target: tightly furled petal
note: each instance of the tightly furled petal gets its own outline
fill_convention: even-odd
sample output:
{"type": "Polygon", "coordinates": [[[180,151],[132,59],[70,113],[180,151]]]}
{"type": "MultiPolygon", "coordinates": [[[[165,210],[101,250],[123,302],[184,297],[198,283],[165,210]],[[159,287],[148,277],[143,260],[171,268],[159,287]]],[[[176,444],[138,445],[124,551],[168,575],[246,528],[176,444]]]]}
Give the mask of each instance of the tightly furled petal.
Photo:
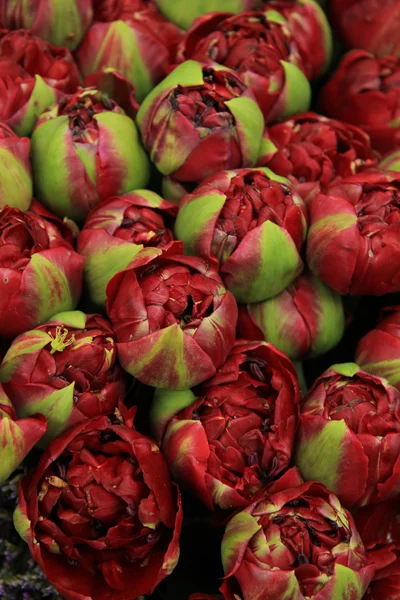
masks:
{"type": "Polygon", "coordinates": [[[364,294],[379,295],[400,291],[400,180],[395,172],[376,171],[363,173],[344,179],[313,198],[309,206],[310,224],[307,243],[307,262],[312,272],[330,286],[341,294],[360,295],[364,294]]]}
{"type": "Polygon", "coordinates": [[[163,199],[154,192],[147,190],[136,190],[121,196],[111,198],[102,202],[89,213],[83,229],[78,237],[77,244],[78,251],[86,257],[85,268],[85,274],[87,290],[93,302],[98,305],[104,305],[106,298],[106,287],[111,278],[117,273],[125,269],[143,247],[163,247],[173,240],[173,232],[167,225],[172,226],[174,217],[177,212],[177,206],[163,199]]]}
{"type": "Polygon", "coordinates": [[[322,191],[329,185],[343,178],[377,165],[377,157],[372,150],[369,138],[361,129],[314,113],[304,113],[282,123],[266,128],[261,148],[261,154],[258,164],[269,168],[281,176],[288,177],[305,201],[309,201],[318,191],[322,191]]]}
{"type": "Polygon", "coordinates": [[[221,172],[200,184],[193,192],[182,199],[175,227],[177,237],[183,241],[186,254],[195,254],[213,262],[219,269],[225,284],[240,302],[260,302],[280,292],[293,281],[304,267],[300,255],[307,228],[307,217],[306,208],[299,195],[295,193],[287,180],[277,176],[269,170],[260,168],[221,172]]]}
{"type": "Polygon", "coordinates": [[[334,366],[317,379],[304,399],[301,412],[299,433],[295,461],[306,480],[317,479],[323,483],[338,496],[345,506],[361,506],[386,500],[397,495],[400,484],[400,392],[385,380],[362,371],[355,363],[334,366]]]}
{"type": "Polygon", "coordinates": [[[55,315],[53,319],[40,327],[22,334],[13,341],[0,366],[0,378],[6,391],[12,399],[18,415],[23,417],[38,413],[45,415],[48,422],[48,431],[43,441],[44,445],[70,426],[88,418],[102,414],[111,414],[124,397],[127,388],[128,378],[117,363],[115,340],[112,329],[108,321],[99,315],[86,315],[78,310],[55,315]]]}
{"type": "Polygon", "coordinates": [[[117,341],[118,357],[124,369],[144,383],[157,387],[182,390],[197,385],[215,374],[217,368],[222,365],[234,343],[237,318],[237,307],[234,297],[225,288],[215,269],[206,261],[193,257],[182,256],[182,243],[173,242],[165,248],[147,248],[138,253],[127,269],[113,277],[107,287],[107,312],[112,322],[117,341]]]}
{"type": "Polygon", "coordinates": [[[164,175],[171,175],[175,180],[183,182],[199,182],[211,175],[225,169],[254,166],[258,158],[263,126],[263,117],[251,91],[233,71],[218,65],[202,67],[200,63],[193,61],[186,61],[174,69],[146,98],[140,108],[137,119],[143,142],[158,170],[164,175]]]}
{"type": "Polygon", "coordinates": [[[5,207],[0,214],[0,336],[10,339],[50,319],[55,313],[74,309],[78,303],[81,296],[83,268],[85,259],[73,250],[73,235],[69,226],[43,208],[37,201],[33,201],[30,210],[23,212],[15,208],[5,207]]]}
{"type": "Polygon", "coordinates": [[[66,600],[89,598],[93,600],[118,600],[149,594],[174,568],[178,560],[182,513],[179,492],[172,487],[166,463],[156,443],[124,424],[115,424],[105,416],[91,419],[72,428],[52,443],[42,457],[36,469],[20,483],[19,504],[14,520],[18,530],[29,543],[30,551],[49,579],[66,600]]]}
{"type": "Polygon", "coordinates": [[[321,107],[326,115],[340,119],[359,126],[370,135],[373,148],[382,154],[386,154],[394,151],[400,147],[400,57],[388,56],[377,58],[368,52],[361,50],[353,50],[344,56],[337,70],[322,90],[320,96],[321,107]]]}
{"type": "Polygon", "coordinates": [[[213,378],[197,388],[180,392],[157,390],[152,410],[152,427],[159,439],[173,475],[179,484],[189,489],[211,509],[215,506],[228,510],[246,506],[267,482],[274,479],[287,468],[291,460],[298,417],[299,387],[294,366],[287,357],[268,344],[261,342],[249,342],[239,341],[235,345],[225,362],[213,378]]]}
{"type": "Polygon", "coordinates": [[[267,597],[271,600],[301,600],[305,598],[312,600],[361,600],[374,574],[374,565],[368,565],[365,550],[350,513],[341,506],[337,498],[318,482],[303,483],[299,481],[288,485],[286,475],[269,486],[261,497],[231,519],[228,523],[222,543],[222,560],[226,579],[221,588],[226,599],[263,600],[267,597]]]}
{"type": "Polygon", "coordinates": [[[210,64],[218,63],[236,71],[243,81],[253,92],[267,123],[308,109],[311,98],[311,90],[306,77],[303,73],[305,69],[290,30],[284,19],[276,19],[275,12],[269,19],[269,11],[243,13],[233,16],[229,13],[212,13],[197,20],[186,34],[178,47],[177,58],[179,62],[191,59],[210,64]]]}
{"type": "Polygon", "coordinates": [[[344,332],[345,320],[344,311],[341,297],[317,278],[309,274],[303,274],[277,296],[263,302],[243,305],[239,310],[239,317],[237,331],[239,337],[254,340],[264,340],[271,343],[293,360],[302,360],[315,357],[325,353],[338,344],[344,332]]]}
{"type": "Polygon", "coordinates": [[[32,161],[38,197],[53,211],[61,217],[67,216],[81,221],[98,202],[116,194],[121,194],[136,188],[146,185],[149,177],[149,166],[147,157],[139,142],[137,130],[134,123],[115,102],[106,95],[94,89],[79,89],[76,94],[69,96],[43,114],[36,126],[32,138],[32,161]]]}

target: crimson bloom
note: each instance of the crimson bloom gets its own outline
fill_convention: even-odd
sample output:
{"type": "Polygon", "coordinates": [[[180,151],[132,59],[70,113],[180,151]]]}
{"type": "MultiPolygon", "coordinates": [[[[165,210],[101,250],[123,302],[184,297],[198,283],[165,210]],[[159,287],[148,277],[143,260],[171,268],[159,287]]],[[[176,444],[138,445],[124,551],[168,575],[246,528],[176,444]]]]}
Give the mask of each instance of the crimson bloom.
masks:
{"type": "Polygon", "coordinates": [[[218,63],[236,71],[243,81],[253,92],[267,122],[273,121],[308,109],[311,98],[311,90],[306,77],[303,73],[305,69],[290,30],[284,19],[280,20],[274,15],[269,18],[269,11],[261,12],[246,12],[236,15],[221,12],[208,14],[196,20],[179,44],[177,58],[179,62],[191,59],[210,64],[218,63]]]}
{"type": "Polygon", "coordinates": [[[57,312],[72,310],[76,307],[81,295],[84,258],[74,251],[72,231],[68,225],[44,209],[37,201],[33,201],[29,211],[23,212],[15,208],[6,207],[0,213],[0,336],[11,339],[17,335],[47,321],[57,312]]]}
{"type": "Polygon", "coordinates": [[[102,200],[117,194],[121,194],[146,185],[149,177],[149,166],[147,157],[140,143],[135,124],[114,101],[105,94],[92,88],[78,90],[75,94],[66,97],[43,114],[36,125],[32,138],[32,159],[37,195],[52,211],[62,217],[66,216],[82,221],[92,208],[102,200]]]}
{"type": "Polygon", "coordinates": [[[116,337],[119,360],[125,369],[144,383],[157,387],[183,390],[196,385],[211,377],[224,362],[234,343],[237,318],[237,306],[233,295],[226,290],[217,272],[209,262],[195,257],[182,256],[183,245],[178,242],[173,242],[164,248],[146,248],[139,253],[126,270],[115,275],[107,285],[107,312],[111,320],[116,337]]]}
{"type": "Polygon", "coordinates": [[[374,574],[374,565],[368,565],[365,550],[350,513],[342,507],[336,496],[330,492],[319,482],[303,483],[294,470],[290,470],[280,479],[266,488],[265,493],[242,511],[234,515],[227,525],[221,548],[225,579],[221,589],[226,600],[280,600],[284,598],[300,600],[361,600],[374,574]]]}
{"type": "Polygon", "coordinates": [[[374,329],[366,334],[359,342],[356,351],[356,362],[366,371],[387,379],[389,382],[400,390],[400,306],[392,306],[384,309],[378,323],[374,329]]]}
{"type": "Polygon", "coordinates": [[[177,237],[184,242],[186,253],[200,256],[218,266],[225,284],[239,302],[258,302],[278,294],[300,274],[303,264],[300,254],[307,230],[307,211],[302,199],[291,187],[289,181],[276,175],[268,169],[255,168],[224,171],[208,178],[190,194],[184,197],[181,202],[175,228],[177,237]]]}
{"type": "Polygon", "coordinates": [[[179,65],[157,86],[149,94],[141,105],[137,119],[143,142],[154,164],[163,175],[170,176],[181,182],[198,182],[222,170],[254,166],[258,158],[263,126],[263,116],[252,92],[235,72],[223,66],[217,65],[203,65],[198,62],[190,60],[179,65]]]}
{"type": "Polygon", "coordinates": [[[270,126],[265,129],[263,142],[261,146],[261,154],[258,164],[269,168],[276,173],[290,179],[298,192],[307,201],[320,190],[324,190],[327,186],[345,177],[351,176],[357,172],[377,165],[377,157],[372,150],[369,138],[360,128],[310,112],[297,115],[281,123],[270,126]]]}
{"type": "Polygon", "coordinates": [[[345,506],[361,506],[382,501],[397,496],[400,484],[400,392],[385,380],[362,371],[356,364],[349,363],[334,366],[318,378],[308,392],[302,404],[298,440],[296,448],[296,464],[306,480],[318,479],[338,496],[345,506]]]}
{"type": "Polygon", "coordinates": [[[310,222],[307,245],[307,260],[310,268],[314,274],[339,293],[360,295],[364,294],[379,295],[400,291],[400,180],[395,172],[374,171],[363,173],[344,179],[313,198],[309,206],[310,222]]]}
{"type": "Polygon", "coordinates": [[[19,504],[14,519],[17,530],[28,543],[31,552],[49,580],[66,600],[126,600],[151,593],[160,581],[172,572],[179,558],[179,541],[182,519],[179,494],[173,489],[165,460],[154,441],[138,433],[132,426],[103,416],[91,419],[72,428],[51,443],[34,471],[20,483],[19,504]]]}
{"type": "Polygon", "coordinates": [[[273,346],[262,342],[238,341],[216,375],[197,389],[178,392],[157,389],[152,411],[152,424],[158,439],[163,439],[162,448],[174,477],[178,483],[189,489],[211,510],[216,505],[225,510],[246,506],[266,483],[275,478],[288,467],[291,460],[298,417],[299,386],[295,369],[290,360],[273,346]]]}
{"type": "Polygon", "coordinates": [[[128,378],[117,362],[115,342],[113,332],[109,322],[99,315],[86,315],[78,310],[56,314],[52,320],[33,330],[23,333],[13,341],[0,366],[0,378],[6,391],[12,399],[18,415],[23,417],[38,413],[44,414],[49,422],[44,444],[54,438],[67,428],[88,418],[102,414],[111,414],[124,398],[127,388],[128,378]]]}
{"type": "Polygon", "coordinates": [[[23,68],[25,72],[33,77],[38,74],[50,87],[66,93],[74,93],[80,82],[80,77],[78,68],[71,54],[67,48],[56,46],[35,35],[31,31],[25,30],[16,30],[8,33],[0,38],[0,58],[5,58],[13,60],[23,68]]]}
{"type": "Polygon", "coordinates": [[[400,57],[388,56],[377,58],[368,52],[361,50],[353,50],[344,56],[337,70],[322,90],[320,97],[320,104],[324,114],[352,123],[361,127],[370,135],[373,147],[382,154],[386,154],[400,148],[400,57]]]}

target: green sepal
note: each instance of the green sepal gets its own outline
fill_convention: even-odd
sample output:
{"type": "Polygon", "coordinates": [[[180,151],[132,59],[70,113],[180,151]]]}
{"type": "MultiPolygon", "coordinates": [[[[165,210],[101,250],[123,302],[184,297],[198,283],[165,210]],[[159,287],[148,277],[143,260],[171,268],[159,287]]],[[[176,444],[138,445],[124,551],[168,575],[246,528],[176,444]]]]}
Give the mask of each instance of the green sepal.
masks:
{"type": "Polygon", "coordinates": [[[45,83],[41,76],[36,74],[35,77],[35,84],[33,88],[32,93],[24,109],[24,119],[13,128],[19,137],[30,136],[39,117],[49,106],[56,102],[57,98],[54,90],[45,83]]]}
{"type": "Polygon", "coordinates": [[[86,329],[86,314],[81,311],[77,310],[75,311],[66,311],[55,314],[50,320],[59,322],[67,327],[71,327],[75,329],[86,329]]]}
{"type": "Polygon", "coordinates": [[[307,481],[316,479],[321,482],[330,490],[335,492],[340,474],[340,465],[342,461],[342,454],[341,449],[348,430],[347,426],[344,420],[339,420],[335,421],[327,421],[321,431],[297,446],[297,451],[295,457],[295,464],[299,469],[303,478],[307,481]]]}
{"type": "Polygon", "coordinates": [[[18,418],[24,418],[39,413],[45,416],[48,423],[48,427],[46,432],[37,445],[44,450],[52,440],[60,435],[69,425],[69,421],[73,408],[74,403],[73,398],[74,394],[75,382],[72,382],[70,385],[55,391],[41,400],[33,401],[25,405],[18,410],[18,418]]]}
{"type": "Polygon", "coordinates": [[[234,98],[225,102],[225,104],[229,109],[235,119],[238,133],[241,143],[244,166],[255,166],[260,155],[260,149],[264,126],[264,118],[261,110],[256,102],[251,98],[243,96],[238,98],[234,98]]]}
{"type": "Polygon", "coordinates": [[[13,523],[16,530],[19,535],[20,535],[21,539],[27,543],[29,543],[32,535],[31,532],[31,522],[27,516],[27,515],[23,514],[18,505],[13,514],[13,523]]]}
{"type": "Polygon", "coordinates": [[[284,112],[280,115],[280,119],[284,119],[296,114],[308,111],[311,103],[311,97],[312,95],[310,83],[302,71],[295,65],[289,62],[281,60],[280,62],[285,73],[285,92],[286,102],[284,112]]]}
{"type": "Polygon", "coordinates": [[[353,377],[361,370],[359,366],[355,363],[348,362],[350,363],[346,363],[336,364],[331,366],[330,369],[338,373],[339,374],[349,378],[353,377]]]}
{"type": "Polygon", "coordinates": [[[157,388],[155,391],[152,406],[150,412],[150,420],[151,426],[157,440],[161,443],[162,438],[166,427],[170,421],[177,413],[186,408],[195,402],[196,397],[190,389],[177,391],[157,388]]]}
{"type": "Polygon", "coordinates": [[[143,248],[143,246],[128,242],[117,245],[112,245],[104,247],[103,251],[98,250],[94,255],[87,256],[84,268],[84,273],[85,281],[91,300],[100,307],[104,307],[106,302],[106,291],[108,283],[118,272],[123,271],[143,248]]]}

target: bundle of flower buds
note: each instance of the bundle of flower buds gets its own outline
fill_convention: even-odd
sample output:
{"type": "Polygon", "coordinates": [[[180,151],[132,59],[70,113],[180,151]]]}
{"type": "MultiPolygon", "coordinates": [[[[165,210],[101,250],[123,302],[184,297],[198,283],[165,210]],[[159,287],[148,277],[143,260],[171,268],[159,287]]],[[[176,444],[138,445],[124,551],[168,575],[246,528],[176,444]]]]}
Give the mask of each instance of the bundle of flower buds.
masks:
{"type": "Polygon", "coordinates": [[[0,0],[0,599],[13,600],[400,600],[400,0],[93,0],[0,0]]]}

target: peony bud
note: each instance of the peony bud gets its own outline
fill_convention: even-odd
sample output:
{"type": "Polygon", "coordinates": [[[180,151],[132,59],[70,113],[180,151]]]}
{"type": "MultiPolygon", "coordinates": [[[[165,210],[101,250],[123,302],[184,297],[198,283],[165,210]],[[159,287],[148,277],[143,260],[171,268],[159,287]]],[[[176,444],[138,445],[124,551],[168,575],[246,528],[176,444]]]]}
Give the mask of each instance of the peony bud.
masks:
{"type": "Polygon", "coordinates": [[[341,297],[317,278],[309,274],[302,274],[280,294],[263,302],[243,305],[240,309],[237,330],[238,336],[245,339],[258,340],[264,340],[272,344],[295,361],[316,357],[327,352],[339,343],[344,331],[345,322],[344,311],[341,297]]]}
{"type": "Polygon", "coordinates": [[[54,212],[62,217],[66,216],[81,221],[98,202],[112,196],[146,185],[149,177],[149,167],[148,160],[140,144],[135,124],[114,101],[104,94],[93,89],[80,90],[43,114],[36,126],[32,138],[32,161],[36,190],[39,198],[54,212]]]}

